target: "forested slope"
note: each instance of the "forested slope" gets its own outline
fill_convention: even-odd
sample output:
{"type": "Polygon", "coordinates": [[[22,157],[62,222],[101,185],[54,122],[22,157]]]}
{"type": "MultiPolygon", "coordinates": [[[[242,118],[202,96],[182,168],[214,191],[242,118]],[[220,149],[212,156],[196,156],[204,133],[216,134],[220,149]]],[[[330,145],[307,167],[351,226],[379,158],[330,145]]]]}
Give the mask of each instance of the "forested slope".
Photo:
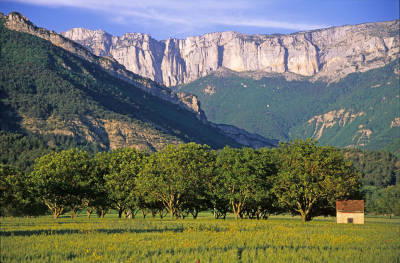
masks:
{"type": "Polygon", "coordinates": [[[35,151],[79,146],[95,151],[113,149],[126,146],[153,151],[161,148],[167,144],[192,141],[207,144],[218,149],[226,145],[239,146],[236,142],[205,122],[199,120],[194,113],[147,93],[135,86],[108,74],[97,65],[89,62],[42,39],[28,34],[9,30],[3,26],[3,20],[0,26],[0,94],[2,161],[9,162],[17,153],[29,151],[36,157],[35,151]],[[11,153],[13,148],[22,148],[11,153]]]}

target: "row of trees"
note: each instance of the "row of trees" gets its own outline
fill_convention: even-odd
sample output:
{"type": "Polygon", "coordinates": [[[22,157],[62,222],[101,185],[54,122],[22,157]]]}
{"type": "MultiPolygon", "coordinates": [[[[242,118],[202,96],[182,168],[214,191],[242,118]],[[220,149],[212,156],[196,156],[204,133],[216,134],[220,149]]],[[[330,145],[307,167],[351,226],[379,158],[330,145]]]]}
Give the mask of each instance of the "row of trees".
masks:
{"type": "Polygon", "coordinates": [[[335,148],[317,146],[314,141],[307,140],[282,144],[276,149],[262,149],[256,150],[248,148],[236,149],[227,147],[217,152],[204,145],[192,143],[168,146],[152,155],[129,148],[99,153],[94,156],[82,150],[73,149],[47,154],[36,160],[32,173],[22,179],[15,170],[2,166],[2,178],[0,187],[3,192],[2,202],[6,203],[19,198],[30,204],[38,200],[47,206],[56,219],[68,208],[73,217],[79,209],[86,209],[89,218],[95,211],[101,218],[112,208],[119,211],[119,216],[134,217],[140,210],[145,218],[146,214],[165,216],[168,212],[171,218],[183,218],[191,214],[195,219],[200,211],[213,210],[216,218],[224,218],[228,212],[233,212],[235,218],[267,218],[270,213],[288,212],[301,215],[303,221],[311,220],[313,216],[324,214],[334,211],[334,200],[355,197],[359,188],[360,175],[356,172],[351,164],[345,160],[342,152],[335,148]]]}

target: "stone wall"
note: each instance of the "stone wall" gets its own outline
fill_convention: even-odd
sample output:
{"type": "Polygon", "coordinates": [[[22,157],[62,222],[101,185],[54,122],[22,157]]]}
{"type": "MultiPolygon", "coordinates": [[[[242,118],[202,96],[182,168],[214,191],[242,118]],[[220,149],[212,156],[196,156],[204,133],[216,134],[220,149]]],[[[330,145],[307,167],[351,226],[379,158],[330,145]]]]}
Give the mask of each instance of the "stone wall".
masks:
{"type": "Polygon", "coordinates": [[[364,224],[364,213],[360,213],[342,212],[337,212],[336,218],[336,222],[339,223],[348,223],[348,219],[351,218],[353,219],[353,224],[364,224]]]}

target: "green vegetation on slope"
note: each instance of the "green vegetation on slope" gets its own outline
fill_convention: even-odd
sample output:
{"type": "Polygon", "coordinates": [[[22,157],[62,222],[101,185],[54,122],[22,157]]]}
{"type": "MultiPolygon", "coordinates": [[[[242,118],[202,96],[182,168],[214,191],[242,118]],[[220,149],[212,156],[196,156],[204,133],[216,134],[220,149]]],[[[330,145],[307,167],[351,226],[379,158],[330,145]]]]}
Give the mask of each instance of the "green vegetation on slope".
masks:
{"type": "Polygon", "coordinates": [[[304,105],[311,105],[325,88],[319,83],[312,85],[307,81],[299,81],[287,82],[284,77],[264,78],[257,80],[250,78],[245,78],[232,74],[219,77],[215,73],[183,86],[177,88],[178,90],[197,95],[208,118],[214,122],[231,124],[262,135],[268,134],[269,138],[274,138],[286,141],[289,139],[289,128],[305,118],[301,113],[307,110],[312,114],[318,110],[311,107],[304,109],[304,105]],[[204,91],[208,87],[215,89],[215,93],[210,95],[204,91]],[[288,101],[290,97],[293,101],[288,101]]]}
{"type": "Polygon", "coordinates": [[[83,149],[91,153],[93,153],[106,150],[97,144],[77,140],[77,139],[71,136],[49,134],[45,135],[29,133],[20,133],[0,131],[0,163],[8,164],[16,167],[22,171],[26,172],[30,172],[33,164],[36,159],[47,153],[71,148],[78,148],[83,149]]]}
{"type": "Polygon", "coordinates": [[[177,90],[197,95],[208,118],[214,122],[231,124],[262,135],[269,138],[274,138],[285,141],[296,139],[314,137],[323,145],[332,145],[340,147],[367,145],[367,149],[394,149],[400,133],[400,127],[393,122],[399,117],[400,102],[399,93],[399,76],[395,73],[400,61],[396,60],[386,66],[366,72],[351,74],[337,83],[328,84],[320,82],[312,82],[305,78],[289,81],[282,76],[263,77],[259,79],[255,79],[234,73],[215,73],[183,86],[176,87],[177,90]],[[324,129],[321,131],[322,124],[314,122],[308,123],[313,117],[329,113],[337,113],[333,118],[322,118],[325,122],[324,129]],[[357,116],[353,118],[345,118],[346,112],[348,116],[352,114],[357,116]],[[337,114],[343,109],[343,115],[337,114]],[[322,136],[317,135],[320,130],[322,136]]]}
{"type": "Polygon", "coordinates": [[[362,175],[362,186],[374,186],[380,188],[386,187],[390,185],[400,184],[400,160],[394,155],[388,152],[382,151],[363,151],[352,149],[344,150],[346,158],[352,162],[354,166],[362,175]]]}
{"type": "Polygon", "coordinates": [[[44,40],[31,35],[6,29],[1,22],[0,29],[0,104],[1,130],[6,131],[2,135],[8,145],[15,143],[19,144],[20,135],[35,137],[35,140],[42,140],[42,145],[34,149],[74,146],[88,146],[96,150],[108,150],[122,145],[114,145],[110,133],[123,139],[122,146],[134,146],[152,151],[171,143],[195,141],[201,143],[206,143],[218,149],[228,144],[237,147],[237,143],[221,134],[217,129],[204,124],[196,118],[195,114],[151,95],[134,86],[108,74],[95,64],[90,63],[44,40]],[[121,122],[134,137],[128,140],[125,132],[121,126],[121,122]],[[59,136],[56,145],[52,145],[52,140],[49,135],[59,136]],[[71,140],[75,142],[64,143],[71,140]]]}

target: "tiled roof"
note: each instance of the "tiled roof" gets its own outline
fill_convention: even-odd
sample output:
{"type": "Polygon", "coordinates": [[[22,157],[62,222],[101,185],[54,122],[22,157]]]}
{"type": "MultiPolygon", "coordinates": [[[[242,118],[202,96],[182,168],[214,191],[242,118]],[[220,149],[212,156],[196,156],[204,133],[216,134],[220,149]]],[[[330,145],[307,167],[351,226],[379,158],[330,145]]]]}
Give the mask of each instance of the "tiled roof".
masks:
{"type": "Polygon", "coordinates": [[[342,212],[364,212],[364,200],[347,200],[343,201],[336,201],[336,210],[342,212]]]}

